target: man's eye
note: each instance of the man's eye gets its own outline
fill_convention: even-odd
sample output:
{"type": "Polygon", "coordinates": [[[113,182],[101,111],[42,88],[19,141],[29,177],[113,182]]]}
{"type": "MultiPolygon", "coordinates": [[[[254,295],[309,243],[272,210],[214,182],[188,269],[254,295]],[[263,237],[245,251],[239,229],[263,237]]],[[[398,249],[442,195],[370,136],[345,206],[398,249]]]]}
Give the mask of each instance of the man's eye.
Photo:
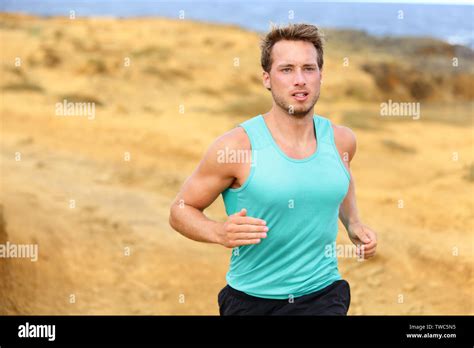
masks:
{"type": "Polygon", "coordinates": [[[306,69],[306,70],[313,71],[317,70],[313,67],[309,67],[307,68],[306,69]]]}
{"type": "Polygon", "coordinates": [[[284,72],[289,72],[292,70],[289,68],[285,68],[281,70],[284,72]]]}

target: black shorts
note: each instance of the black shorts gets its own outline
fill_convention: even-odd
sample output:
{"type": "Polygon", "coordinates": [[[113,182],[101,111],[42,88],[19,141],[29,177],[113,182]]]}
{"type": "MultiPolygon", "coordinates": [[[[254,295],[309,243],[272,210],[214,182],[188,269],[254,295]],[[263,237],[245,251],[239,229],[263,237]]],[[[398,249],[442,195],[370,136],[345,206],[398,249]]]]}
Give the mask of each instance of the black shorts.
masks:
{"type": "Polygon", "coordinates": [[[219,292],[218,297],[219,311],[221,316],[234,315],[347,315],[350,304],[350,288],[349,283],[345,280],[341,279],[334,282],[325,288],[312,293],[291,299],[267,299],[252,296],[237,290],[227,285],[219,292]]]}

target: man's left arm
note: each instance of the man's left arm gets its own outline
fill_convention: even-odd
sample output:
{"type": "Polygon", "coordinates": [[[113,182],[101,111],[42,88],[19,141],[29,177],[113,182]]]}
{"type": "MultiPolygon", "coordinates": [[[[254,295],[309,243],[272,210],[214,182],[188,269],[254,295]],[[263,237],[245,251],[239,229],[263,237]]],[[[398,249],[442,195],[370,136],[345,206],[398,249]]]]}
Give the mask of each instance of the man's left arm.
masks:
{"type": "Polygon", "coordinates": [[[343,126],[333,126],[335,140],[336,146],[343,162],[351,177],[349,188],[345,198],[340,206],[339,213],[339,218],[347,230],[349,238],[357,247],[357,254],[365,259],[371,258],[375,255],[377,244],[377,235],[372,229],[360,221],[356,202],[355,187],[355,181],[350,169],[350,164],[356,152],[356,137],[352,130],[343,126]]]}

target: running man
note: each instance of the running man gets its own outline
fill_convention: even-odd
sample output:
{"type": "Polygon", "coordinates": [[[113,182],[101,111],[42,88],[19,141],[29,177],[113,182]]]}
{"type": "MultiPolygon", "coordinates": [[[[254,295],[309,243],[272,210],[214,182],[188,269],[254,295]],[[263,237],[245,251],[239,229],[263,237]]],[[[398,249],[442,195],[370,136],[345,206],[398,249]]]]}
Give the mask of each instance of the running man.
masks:
{"type": "Polygon", "coordinates": [[[321,34],[316,26],[304,24],[292,24],[285,27],[275,27],[264,37],[261,47],[261,65],[263,69],[263,85],[272,93],[273,105],[268,112],[251,118],[215,140],[192,175],[187,179],[170,208],[170,225],[184,236],[196,241],[220,244],[233,249],[226,278],[227,284],[219,293],[217,297],[220,315],[347,315],[350,303],[350,286],[339,274],[335,243],[338,230],[338,216],[345,227],[351,240],[357,247],[359,257],[366,259],[374,256],[377,244],[377,234],[359,219],[356,203],[354,179],[351,174],[350,163],[356,151],[356,137],[349,128],[335,125],[327,118],[314,114],[314,106],[319,98],[323,68],[323,44],[321,34]],[[224,223],[208,219],[203,212],[222,193],[228,218],[224,223]]]}

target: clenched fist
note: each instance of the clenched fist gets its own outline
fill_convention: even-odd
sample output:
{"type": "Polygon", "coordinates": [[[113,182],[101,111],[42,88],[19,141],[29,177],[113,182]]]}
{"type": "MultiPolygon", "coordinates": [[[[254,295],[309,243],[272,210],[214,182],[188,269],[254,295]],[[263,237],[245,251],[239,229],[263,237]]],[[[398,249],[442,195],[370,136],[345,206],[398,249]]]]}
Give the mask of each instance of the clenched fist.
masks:
{"type": "Polygon", "coordinates": [[[228,217],[227,221],[220,225],[216,232],[218,243],[228,248],[232,248],[244,245],[256,244],[260,243],[261,239],[267,237],[268,228],[264,220],[247,216],[247,211],[244,207],[242,210],[228,217]]]}

